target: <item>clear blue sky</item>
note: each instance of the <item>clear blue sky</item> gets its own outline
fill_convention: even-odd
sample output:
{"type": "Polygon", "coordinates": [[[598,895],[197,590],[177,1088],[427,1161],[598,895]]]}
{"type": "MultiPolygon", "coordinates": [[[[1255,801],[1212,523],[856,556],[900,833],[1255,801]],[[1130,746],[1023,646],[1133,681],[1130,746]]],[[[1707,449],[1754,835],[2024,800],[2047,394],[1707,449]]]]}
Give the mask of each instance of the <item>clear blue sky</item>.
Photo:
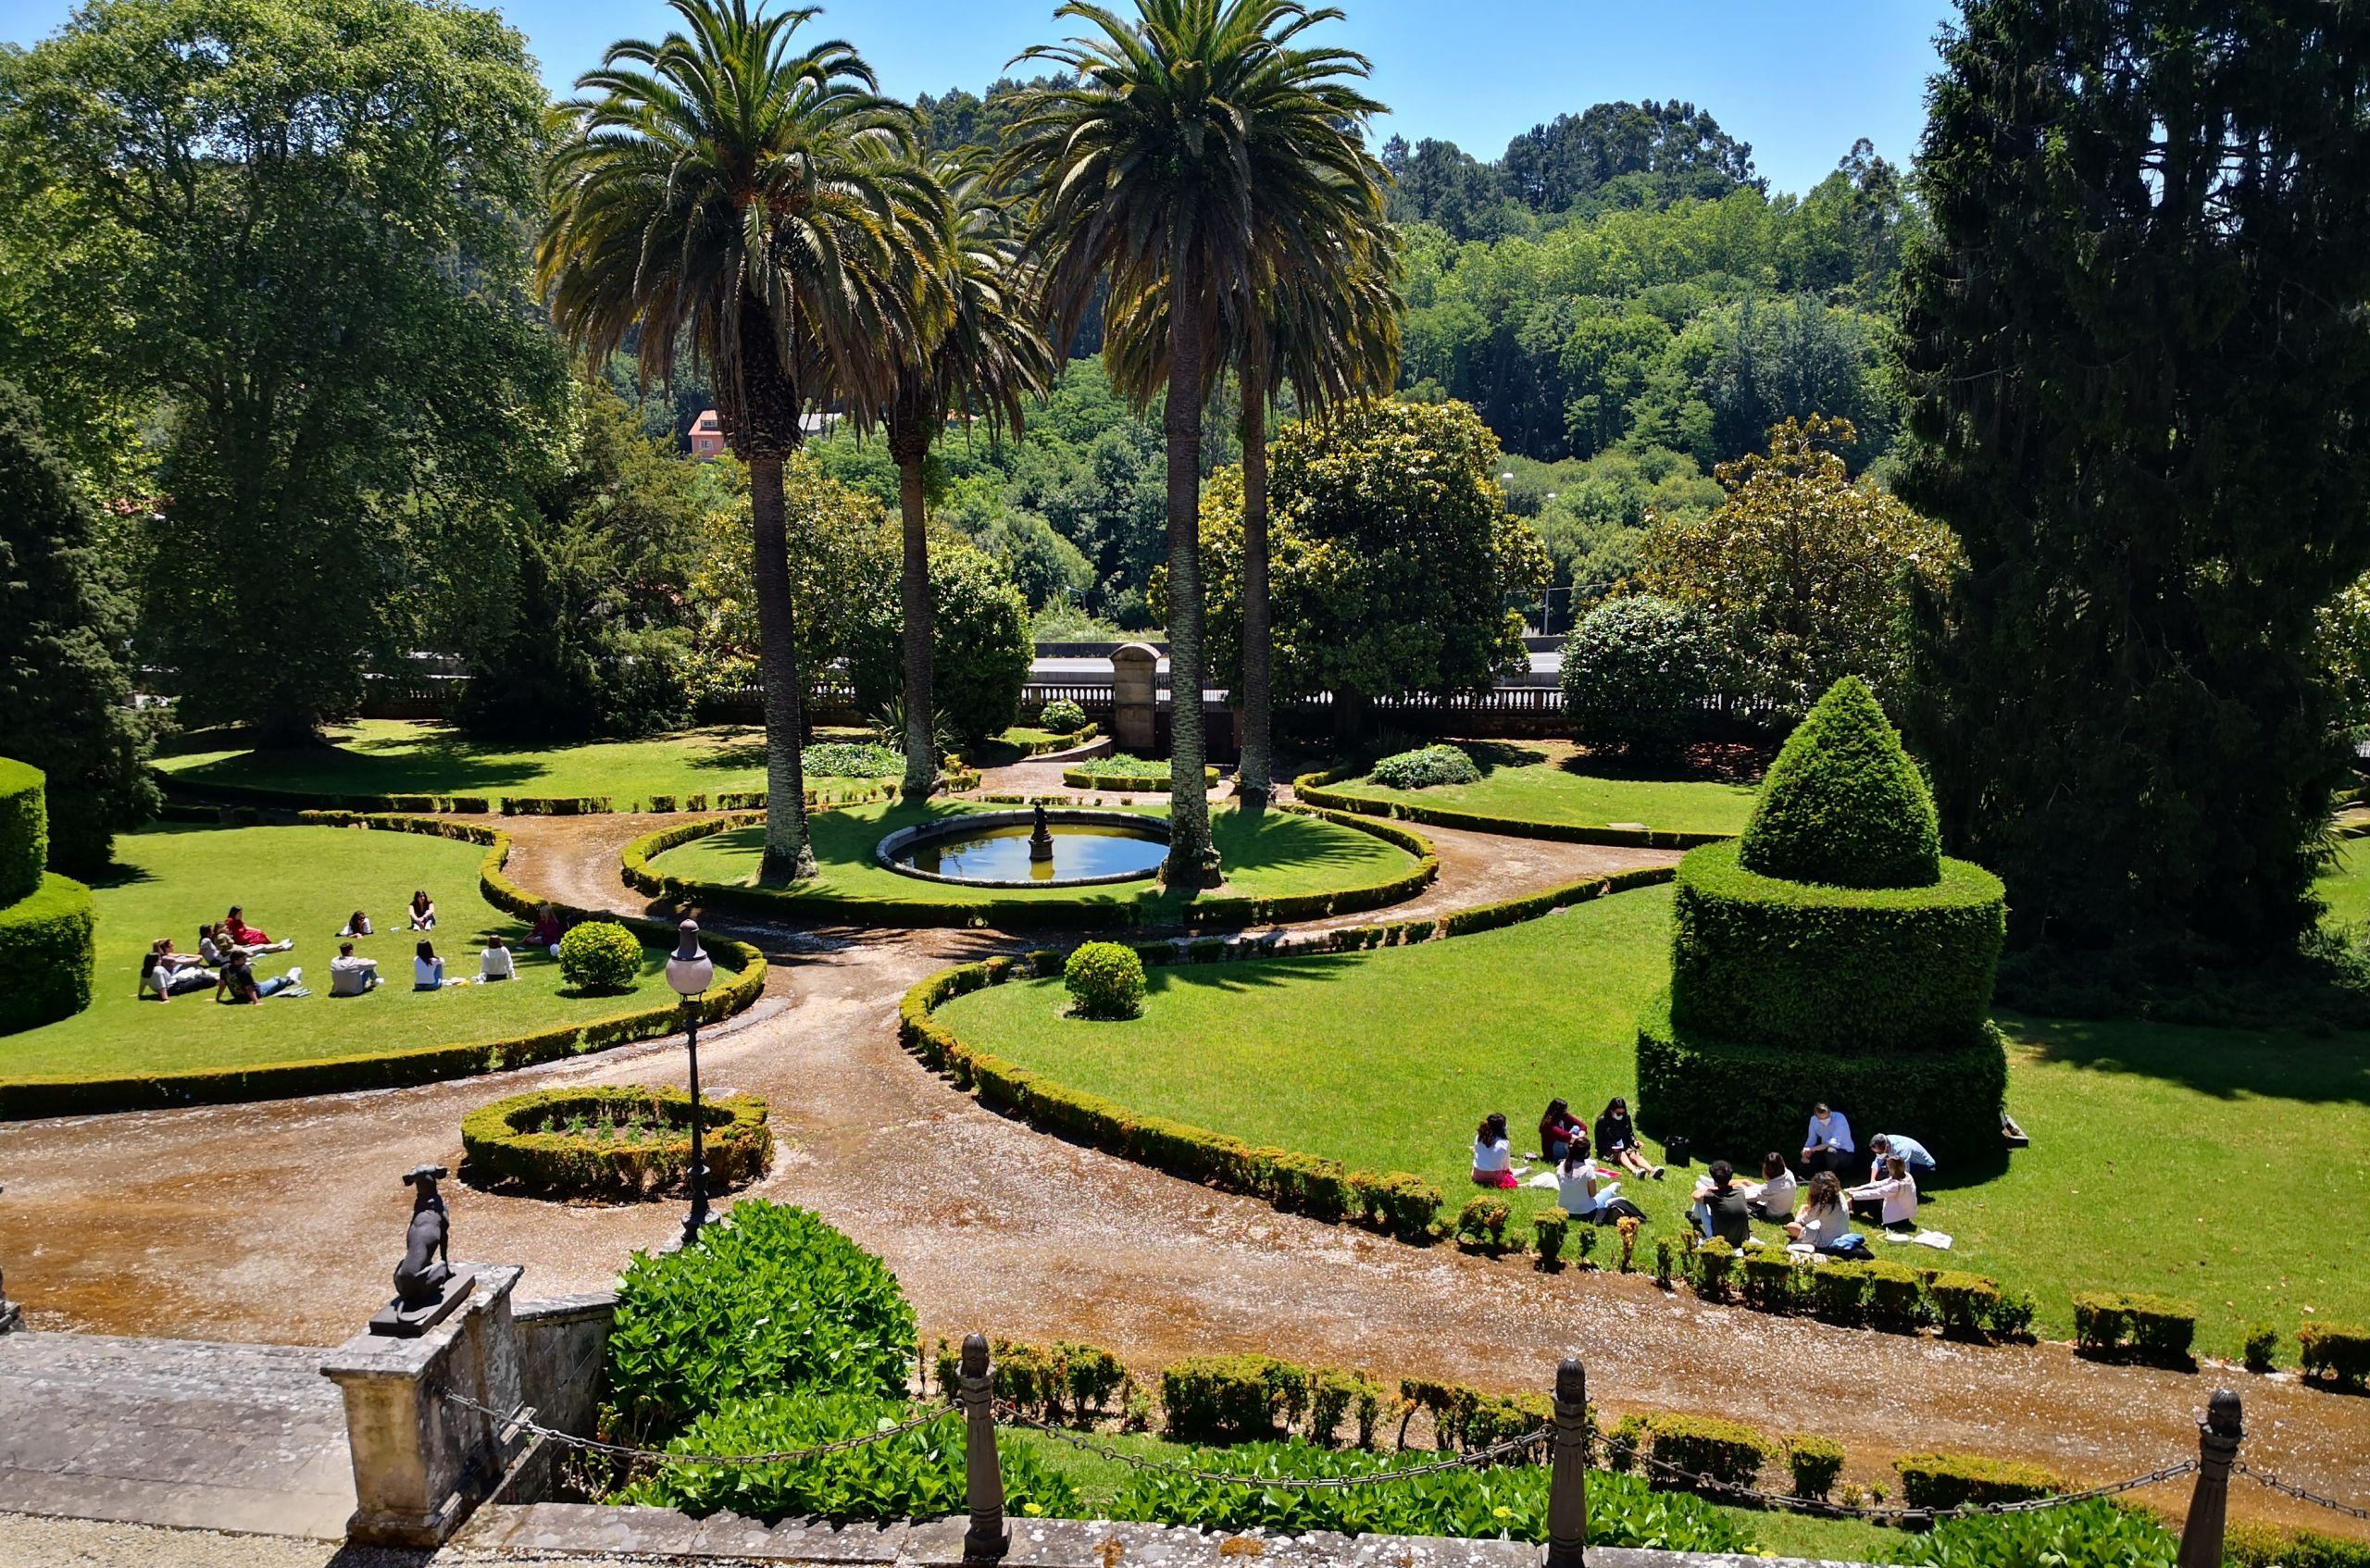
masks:
{"type": "MultiPolygon", "coordinates": [[[[1497,157],[1511,136],[1554,115],[1613,99],[1682,98],[1709,109],[1730,133],[1753,144],[1758,167],[1778,190],[1800,191],[1822,177],[1861,135],[1903,163],[1915,150],[1937,28],[1955,8],[1946,0],[1339,0],[1349,19],[1324,31],[1374,59],[1374,92],[1395,111],[1381,132],[1449,138],[1482,158],[1497,157]]],[[[855,41],[898,95],[987,85],[1023,47],[1057,37],[1053,0],[830,0],[816,26],[855,41]]],[[[659,0],[510,0],[497,7],[525,32],[551,86],[561,90],[616,37],[663,31],[668,16],[659,0]]],[[[29,44],[58,26],[69,11],[69,0],[0,0],[0,39],[29,44]]]]}

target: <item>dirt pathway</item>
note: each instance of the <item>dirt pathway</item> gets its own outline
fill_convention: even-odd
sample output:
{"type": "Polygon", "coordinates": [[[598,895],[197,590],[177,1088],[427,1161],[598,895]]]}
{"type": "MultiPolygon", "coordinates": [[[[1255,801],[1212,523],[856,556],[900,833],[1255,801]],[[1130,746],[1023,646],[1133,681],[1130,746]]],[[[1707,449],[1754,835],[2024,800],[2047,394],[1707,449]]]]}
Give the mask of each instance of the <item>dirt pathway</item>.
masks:
{"type": "MultiPolygon", "coordinates": [[[[1148,1370],[1193,1351],[1261,1350],[1300,1360],[1544,1390],[1558,1357],[1583,1354],[1601,1403],[1720,1412],[1776,1431],[1820,1432],[1845,1441],[1862,1475],[1893,1453],[1941,1447],[2032,1458],[2077,1478],[2110,1478],[2193,1453],[2196,1417],[2217,1377],[2091,1365],[2056,1347],[1989,1349],[1842,1330],[1662,1295],[1645,1279],[1536,1272],[1305,1221],[1048,1138],[989,1112],[925,1072],[895,1043],[894,1009],[908,984],[948,964],[1017,944],[990,933],[750,931],[780,959],[764,1015],[703,1038],[705,1085],[766,1094],[786,1150],[756,1193],[811,1205],[889,1260],[930,1332],[1091,1339],[1148,1370]]],[[[408,1204],[397,1173],[425,1160],[458,1164],[457,1120],[468,1108],[535,1083],[681,1081],[679,1039],[488,1079],[297,1101],[19,1124],[0,1127],[0,1249],[11,1288],[41,1327],[320,1344],[344,1338],[383,1299],[408,1204]]],[[[663,1244],[680,1223],[677,1202],[610,1210],[563,1206],[454,1190],[455,1256],[524,1263],[530,1297],[604,1287],[632,1249],[663,1244]]],[[[2246,1379],[2251,1459],[2343,1498],[2370,1498],[2370,1401],[2303,1390],[2284,1380],[2246,1379]]],[[[1428,829],[1443,858],[1440,884],[1389,916],[1457,907],[1669,856],[1428,829]]],[[[514,821],[516,879],[576,902],[645,907],[616,881],[617,848],[646,825],[613,817],[514,821]]],[[[2326,1528],[2342,1524],[2244,1485],[2233,1509],[2326,1528]]]]}

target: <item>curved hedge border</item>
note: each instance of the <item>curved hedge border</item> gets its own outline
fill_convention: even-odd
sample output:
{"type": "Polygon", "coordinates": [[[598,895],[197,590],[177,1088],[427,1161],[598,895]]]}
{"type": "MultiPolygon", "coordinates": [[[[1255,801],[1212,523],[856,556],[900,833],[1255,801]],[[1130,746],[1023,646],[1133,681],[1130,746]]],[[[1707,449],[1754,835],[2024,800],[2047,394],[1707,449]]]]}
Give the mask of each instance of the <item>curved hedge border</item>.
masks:
{"type": "MultiPolygon", "coordinates": [[[[277,1099],[400,1087],[529,1065],[666,1035],[680,1025],[680,1007],[671,1002],[616,1018],[559,1026],[527,1036],[470,1044],[443,1044],[358,1056],[259,1064],[214,1070],[108,1078],[0,1082],[0,1120],[277,1099]]],[[[304,813],[304,823],[429,834],[486,846],[480,866],[480,894],[504,912],[529,918],[547,902],[570,920],[599,919],[621,923],[652,945],[669,946],[677,936],[672,925],[544,900],[519,888],[504,875],[512,844],[508,835],[480,825],[407,815],[304,813]]],[[[701,1019],[713,1024],[748,1008],[763,990],[767,966],[763,954],[746,943],[710,937],[707,946],[721,961],[741,965],[729,982],[703,999],[701,1019]]]]}
{"type": "Polygon", "coordinates": [[[0,756],[0,908],[33,895],[43,886],[46,868],[47,835],[44,775],[32,765],[0,756]]]}
{"type": "MultiPolygon", "coordinates": [[[[1157,911],[1141,904],[1066,896],[1015,897],[982,905],[918,898],[853,897],[688,879],[659,871],[650,864],[656,856],[693,840],[762,821],[761,816],[746,814],[674,825],[630,843],[622,852],[622,880],[643,894],[778,919],[826,921],[885,927],[1030,928],[1139,926],[1156,923],[1157,911]]],[[[1416,866],[1402,875],[1365,888],[1264,896],[1219,895],[1199,898],[1184,907],[1182,924],[1191,927],[1283,924],[1367,911],[1413,898],[1437,877],[1440,861],[1431,844],[1418,833],[1365,818],[1300,806],[1278,805],[1270,809],[1297,812],[1380,838],[1418,857],[1416,866]]]]}
{"type": "MultiPolygon", "coordinates": [[[[1076,1089],[966,1043],[934,1015],[937,1007],[985,986],[1060,974],[1066,953],[1042,950],[1016,957],[997,957],[940,972],[911,987],[900,1005],[900,1039],[908,1051],[988,1103],[1008,1109],[1033,1126],[1222,1190],[1242,1193],[1327,1222],[1353,1220],[1416,1242],[1434,1238],[1444,1199],[1435,1186],[1405,1173],[1353,1172],[1337,1161],[1276,1148],[1264,1148],[1191,1125],[1140,1115],[1123,1105],[1076,1089]]],[[[1670,878],[1669,868],[1651,867],[1564,885],[1529,897],[1462,911],[1452,916],[1351,927],[1303,938],[1217,939],[1151,944],[1136,950],[1148,966],[1344,952],[1405,945],[1518,923],[1563,907],[1670,878]]]]}
{"type": "MultiPolygon", "coordinates": [[[[323,811],[361,815],[404,814],[535,815],[577,815],[642,812],[654,815],[764,809],[768,798],[766,790],[652,794],[646,801],[630,800],[620,808],[613,796],[509,796],[434,794],[344,795],[314,793],[200,779],[154,767],[151,771],[176,802],[293,812],[323,811]]],[[[805,791],[807,806],[817,809],[896,798],[897,786],[866,781],[850,791],[826,793],[813,785],[805,791]]],[[[976,789],[980,776],[968,771],[946,775],[950,790],[976,789]]]]}
{"type": "Polygon", "coordinates": [[[1304,803],[1336,811],[1412,821],[1427,825],[1509,836],[1620,847],[1682,849],[1734,840],[1733,834],[1563,824],[1352,795],[1326,787],[1360,775],[1355,764],[1300,776],[1293,781],[1294,797],[1304,803]]]}
{"type": "MultiPolygon", "coordinates": [[[[690,1096],[668,1086],[578,1086],[534,1091],[490,1102],[466,1114],[460,1134],[471,1180],[512,1182],[533,1193],[635,1200],[674,1188],[688,1179],[692,1151],[689,1133],[690,1096]],[[636,1106],[664,1108],[681,1134],[663,1140],[629,1142],[557,1130],[522,1130],[519,1124],[532,1114],[636,1106]]],[[[766,1101],[748,1095],[704,1101],[704,1158],[713,1183],[736,1186],[763,1176],[773,1150],[766,1101]]]]}
{"type": "MultiPolygon", "coordinates": [[[[1104,774],[1094,771],[1093,758],[1085,763],[1062,769],[1062,781],[1066,787],[1120,792],[1166,794],[1169,792],[1170,781],[1167,774],[1141,777],[1120,774],[1104,774]]],[[[1204,765],[1204,785],[1215,785],[1220,777],[1216,766],[1204,765]]]]}
{"type": "Polygon", "coordinates": [[[61,875],[46,872],[33,893],[0,909],[0,1037],[70,1016],[89,1007],[93,994],[95,957],[95,902],[90,888],[61,875]]]}

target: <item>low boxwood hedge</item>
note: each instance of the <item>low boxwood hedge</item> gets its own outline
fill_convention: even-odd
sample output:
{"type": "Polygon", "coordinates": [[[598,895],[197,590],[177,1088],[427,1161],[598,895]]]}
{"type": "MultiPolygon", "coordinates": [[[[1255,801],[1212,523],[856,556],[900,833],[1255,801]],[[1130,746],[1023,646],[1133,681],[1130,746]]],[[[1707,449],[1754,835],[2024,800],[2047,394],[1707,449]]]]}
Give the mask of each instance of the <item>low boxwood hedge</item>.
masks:
{"type": "Polygon", "coordinates": [[[1715,1036],[1811,1049],[1910,1051],[1960,1045],[1983,1037],[2004,928],[2004,887],[1995,876],[1965,861],[1945,861],[1940,880],[1932,886],[1901,890],[1857,890],[1777,880],[1742,868],[1737,844],[1715,844],[1690,850],[1678,869],[1673,921],[1673,989],[1681,1027],[1715,1036]]]}
{"type": "Polygon", "coordinates": [[[2046,1496],[2064,1488],[2061,1479],[2045,1469],[2030,1463],[1969,1454],[1937,1452],[1901,1456],[1894,1461],[1894,1468],[1901,1476],[1904,1504],[1912,1509],[1950,1510],[1965,1505],[2013,1502],[2046,1496]]]}
{"type": "MultiPolygon", "coordinates": [[[[1165,765],[1157,772],[1139,773],[1109,770],[1116,758],[1100,757],[1065,767],[1062,772],[1063,784],[1074,789],[1098,790],[1115,792],[1164,793],[1169,790],[1170,775],[1165,765]]],[[[1220,775],[1216,766],[1204,766],[1205,784],[1215,786],[1220,775]]]]}
{"type": "Polygon", "coordinates": [[[1610,1468],[1620,1473],[1639,1464],[1640,1454],[1655,1462],[1646,1468],[1648,1484],[1665,1487],[1682,1487],[1712,1492],[1753,1487],[1765,1463],[1782,1446],[1749,1425],[1721,1418],[1668,1412],[1624,1415],[1607,1437],[1607,1458],[1610,1468]]]}
{"type": "MultiPolygon", "coordinates": [[[[576,1086],[529,1092],[481,1105],[465,1115],[460,1128],[468,1177],[477,1182],[513,1184],[533,1193],[627,1200],[679,1188],[689,1179],[691,1097],[680,1089],[637,1086],[576,1086]],[[603,1125],[636,1116],[667,1121],[672,1130],[664,1138],[630,1139],[567,1126],[571,1117],[603,1125]]],[[[714,1185],[729,1188],[762,1176],[773,1152],[766,1103],[761,1098],[737,1096],[703,1101],[704,1159],[714,1185]]]]}
{"type": "Polygon", "coordinates": [[[95,964],[95,903],[90,888],[60,875],[44,872],[31,894],[0,908],[0,1036],[79,1014],[91,1003],[95,964]]]}
{"type": "Polygon", "coordinates": [[[1667,991],[1641,1011],[1637,1051],[1639,1125],[1655,1137],[1689,1136],[1698,1155],[1755,1162],[1763,1151],[1798,1147],[1807,1107],[1822,1099],[1840,1107],[1862,1126],[1914,1126],[1940,1159],[1971,1159],[1998,1152],[2007,1073],[2004,1039],[1989,1023],[1973,1039],[1914,1052],[1855,1052],[1732,1043],[1691,1029],[1674,1029],[1667,991]]]}
{"type": "Polygon", "coordinates": [[[1499,835],[1618,847],[1680,849],[1734,840],[1729,834],[1564,824],[1503,816],[1491,814],[1351,794],[1328,787],[1361,775],[1355,765],[1301,775],[1292,784],[1296,799],[1303,803],[1336,811],[1499,835]]]}
{"type": "Polygon", "coordinates": [[[2196,1303],[2159,1296],[2122,1292],[2078,1292],[2073,1296],[2077,1352],[2092,1358],[2132,1360],[2178,1368],[2189,1367],[2197,1316],[2196,1303]]]}
{"type": "Polygon", "coordinates": [[[45,777],[39,769],[20,762],[0,756],[0,908],[31,896],[42,885],[46,867],[48,840],[45,803],[45,777]]]}
{"type": "Polygon", "coordinates": [[[2298,1334],[2300,1373],[2308,1380],[2325,1379],[2342,1388],[2358,1390],[2370,1381],[2370,1329],[2330,1322],[2317,1322],[2302,1325],[2298,1334]]]}

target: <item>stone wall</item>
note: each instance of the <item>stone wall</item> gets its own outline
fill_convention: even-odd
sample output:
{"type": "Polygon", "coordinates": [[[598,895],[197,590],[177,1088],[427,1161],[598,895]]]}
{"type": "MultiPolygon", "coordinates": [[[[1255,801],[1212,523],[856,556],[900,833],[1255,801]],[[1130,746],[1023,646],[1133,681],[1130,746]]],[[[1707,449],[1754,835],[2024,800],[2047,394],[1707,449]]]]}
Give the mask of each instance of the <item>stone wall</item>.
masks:
{"type": "Polygon", "coordinates": [[[518,1338],[522,1399],[536,1410],[538,1425],[575,1436],[592,1436],[603,1390],[605,1347],[616,1306],[614,1292],[600,1292],[549,1300],[514,1302],[513,1316],[518,1338]]]}

